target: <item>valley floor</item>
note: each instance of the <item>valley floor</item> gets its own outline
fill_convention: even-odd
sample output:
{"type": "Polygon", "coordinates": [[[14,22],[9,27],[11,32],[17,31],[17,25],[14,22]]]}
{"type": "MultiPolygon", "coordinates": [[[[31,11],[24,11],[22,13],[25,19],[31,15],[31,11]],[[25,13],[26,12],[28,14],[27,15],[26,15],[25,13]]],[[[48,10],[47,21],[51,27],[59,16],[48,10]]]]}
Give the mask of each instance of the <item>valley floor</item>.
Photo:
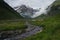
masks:
{"type": "MultiPolygon", "coordinates": [[[[28,21],[31,24],[36,26],[42,26],[43,27],[43,31],[38,33],[36,35],[33,35],[28,37],[22,40],[60,40],[60,9],[58,9],[60,7],[60,2],[55,3],[55,5],[52,7],[52,10],[50,11],[50,13],[43,17],[43,15],[41,17],[43,17],[42,19],[40,17],[35,19],[31,20],[28,21]],[[57,7],[56,5],[58,5],[57,7]]],[[[0,32],[2,32],[2,31],[10,31],[13,30],[14,31],[14,30],[22,30],[23,33],[25,28],[26,28],[25,22],[27,22],[25,20],[21,20],[17,18],[18,20],[0,20],[0,32]]],[[[2,9],[2,11],[0,10],[0,13],[1,15],[0,15],[1,17],[0,17],[1,19],[3,18],[3,19],[7,19],[7,17],[10,19],[10,17],[13,19],[13,18],[16,18],[17,17],[12,15],[12,13],[10,14],[10,12],[9,11],[7,12],[7,10],[6,11],[3,11],[5,8],[2,9]],[[9,13],[10,16],[6,16],[9,13]],[[4,16],[4,14],[6,15],[4,16]],[[12,16],[14,17],[12,18],[12,16]],[[6,13],[7,13],[7,14],[6,13]],[[3,16],[2,15],[3,15],[3,16]]],[[[16,15],[16,14],[15,14],[16,15]]]]}

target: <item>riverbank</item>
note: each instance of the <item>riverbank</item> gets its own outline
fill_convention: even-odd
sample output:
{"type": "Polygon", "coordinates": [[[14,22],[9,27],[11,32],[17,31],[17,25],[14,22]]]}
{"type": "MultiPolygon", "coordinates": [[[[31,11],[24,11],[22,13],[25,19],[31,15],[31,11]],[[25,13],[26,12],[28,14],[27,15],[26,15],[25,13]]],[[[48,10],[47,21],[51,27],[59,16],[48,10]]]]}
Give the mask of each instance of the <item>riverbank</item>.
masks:
{"type": "Polygon", "coordinates": [[[42,27],[29,24],[27,24],[27,28],[23,30],[17,30],[5,31],[0,32],[0,40],[19,40],[23,39],[32,35],[34,35],[40,32],[42,32],[43,27],[42,29],[42,27]]]}

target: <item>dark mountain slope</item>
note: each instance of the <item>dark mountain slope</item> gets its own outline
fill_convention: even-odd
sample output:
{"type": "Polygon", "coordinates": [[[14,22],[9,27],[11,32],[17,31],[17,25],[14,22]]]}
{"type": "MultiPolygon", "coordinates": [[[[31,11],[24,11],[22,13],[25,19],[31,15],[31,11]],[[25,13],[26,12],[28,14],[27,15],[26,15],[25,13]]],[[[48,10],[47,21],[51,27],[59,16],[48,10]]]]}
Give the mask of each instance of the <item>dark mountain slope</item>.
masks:
{"type": "Polygon", "coordinates": [[[20,14],[15,11],[8,5],[1,0],[0,1],[0,20],[3,19],[14,19],[23,18],[19,15],[20,14]]]}

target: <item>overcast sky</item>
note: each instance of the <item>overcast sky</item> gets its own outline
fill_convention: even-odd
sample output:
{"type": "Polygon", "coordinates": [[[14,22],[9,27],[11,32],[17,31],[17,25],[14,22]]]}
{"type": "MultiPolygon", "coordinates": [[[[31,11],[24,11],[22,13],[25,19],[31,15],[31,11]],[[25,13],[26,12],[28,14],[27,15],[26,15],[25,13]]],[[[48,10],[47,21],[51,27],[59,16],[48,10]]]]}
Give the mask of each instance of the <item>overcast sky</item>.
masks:
{"type": "Polygon", "coordinates": [[[39,7],[43,8],[48,6],[56,0],[3,0],[10,5],[12,7],[14,7],[19,6],[23,4],[27,6],[29,6],[33,8],[41,8],[39,7]]]}
{"type": "Polygon", "coordinates": [[[32,16],[35,17],[36,17],[42,14],[43,13],[47,12],[46,11],[45,9],[52,4],[55,0],[4,0],[5,2],[9,4],[12,8],[19,6],[23,4],[30,7],[34,9],[38,9],[41,8],[39,12],[35,13],[36,14],[32,16]]]}

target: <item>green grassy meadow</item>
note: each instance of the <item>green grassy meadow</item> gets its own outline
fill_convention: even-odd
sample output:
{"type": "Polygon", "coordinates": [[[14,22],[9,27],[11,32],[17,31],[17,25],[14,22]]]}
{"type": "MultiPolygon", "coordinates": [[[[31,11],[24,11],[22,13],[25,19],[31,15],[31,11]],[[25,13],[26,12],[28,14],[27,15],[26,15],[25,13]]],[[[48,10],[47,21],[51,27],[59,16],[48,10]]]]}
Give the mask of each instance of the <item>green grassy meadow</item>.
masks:
{"type": "MultiPolygon", "coordinates": [[[[34,24],[32,25],[42,26],[43,28],[43,30],[40,34],[40,32],[35,35],[33,35],[24,39],[25,40],[60,40],[60,9],[56,8],[58,7],[59,4],[60,6],[60,1],[58,1],[54,3],[52,8],[50,12],[45,16],[44,15],[44,19],[43,17],[42,19],[38,17],[35,21],[30,20],[29,23],[34,24]]],[[[25,28],[25,20],[21,20],[19,16],[17,15],[16,17],[16,14],[15,14],[9,10],[8,10],[5,8],[1,6],[0,9],[0,20],[1,18],[0,23],[0,31],[14,30],[26,29],[25,28]],[[15,18],[16,19],[20,19],[18,20],[10,20],[15,18]],[[8,15],[8,16],[7,17],[7,15],[8,15]]],[[[34,20],[34,19],[33,18],[33,20],[34,20]]]]}
{"type": "MultiPolygon", "coordinates": [[[[47,14],[54,14],[52,15],[46,16],[46,18],[44,18],[44,19],[40,21],[36,20],[37,21],[31,21],[30,23],[34,25],[42,26],[43,27],[43,31],[42,32],[35,35],[33,35],[23,40],[60,40],[60,9],[55,9],[53,6],[52,9],[50,12],[50,13],[47,14]]],[[[55,2],[54,4],[55,8],[57,5],[60,5],[60,2],[55,2]],[[55,4],[56,4],[56,5],[55,6],[55,4]]]]}

